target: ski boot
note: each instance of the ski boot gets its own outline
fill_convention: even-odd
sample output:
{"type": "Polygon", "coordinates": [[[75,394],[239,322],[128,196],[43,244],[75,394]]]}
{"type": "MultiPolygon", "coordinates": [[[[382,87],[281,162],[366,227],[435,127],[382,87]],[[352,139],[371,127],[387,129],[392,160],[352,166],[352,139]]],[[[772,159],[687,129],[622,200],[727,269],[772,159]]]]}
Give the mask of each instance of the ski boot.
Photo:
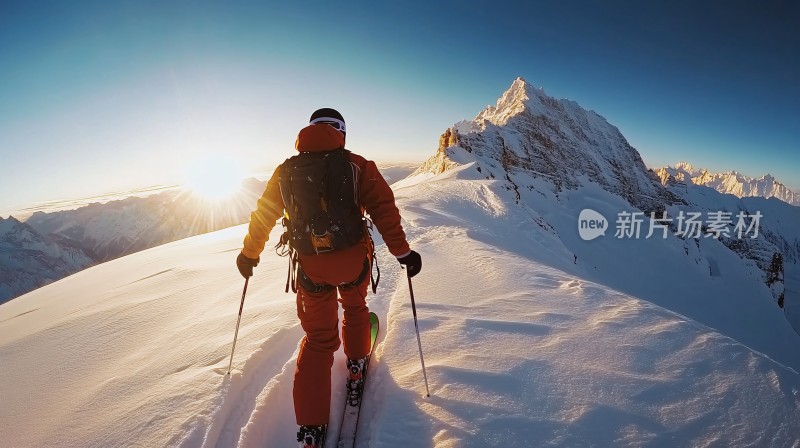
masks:
{"type": "Polygon", "coordinates": [[[348,395],[348,401],[351,406],[356,406],[360,403],[364,382],[364,369],[367,358],[362,358],[357,360],[348,359],[346,363],[348,371],[347,385],[348,395]]]}
{"type": "Polygon", "coordinates": [[[326,425],[316,426],[310,426],[302,425],[297,434],[297,440],[299,443],[299,448],[323,448],[325,441],[326,429],[326,425]]]}

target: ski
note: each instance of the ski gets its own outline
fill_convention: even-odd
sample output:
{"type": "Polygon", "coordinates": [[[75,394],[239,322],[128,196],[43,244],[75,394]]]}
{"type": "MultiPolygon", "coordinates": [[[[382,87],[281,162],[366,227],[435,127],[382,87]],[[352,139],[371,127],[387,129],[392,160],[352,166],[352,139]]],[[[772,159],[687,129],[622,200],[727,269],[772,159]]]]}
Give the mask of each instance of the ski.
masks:
{"type": "Polygon", "coordinates": [[[363,380],[360,387],[353,391],[348,390],[345,400],[344,407],[337,445],[337,448],[353,448],[355,444],[361,407],[363,400],[363,394],[366,383],[370,359],[373,355],[379,330],[379,323],[377,314],[370,312],[370,326],[371,348],[362,369],[362,376],[363,380]]]}

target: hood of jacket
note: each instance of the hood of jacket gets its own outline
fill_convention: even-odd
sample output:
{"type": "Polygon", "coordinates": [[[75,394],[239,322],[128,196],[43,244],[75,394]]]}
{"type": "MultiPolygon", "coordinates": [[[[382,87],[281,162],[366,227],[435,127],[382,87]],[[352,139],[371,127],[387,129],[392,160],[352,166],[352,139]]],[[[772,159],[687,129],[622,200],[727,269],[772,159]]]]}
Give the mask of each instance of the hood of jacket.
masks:
{"type": "Polygon", "coordinates": [[[329,125],[325,124],[312,124],[302,129],[298,135],[295,146],[298,151],[305,152],[323,152],[343,148],[345,143],[345,139],[343,134],[329,125]]]}

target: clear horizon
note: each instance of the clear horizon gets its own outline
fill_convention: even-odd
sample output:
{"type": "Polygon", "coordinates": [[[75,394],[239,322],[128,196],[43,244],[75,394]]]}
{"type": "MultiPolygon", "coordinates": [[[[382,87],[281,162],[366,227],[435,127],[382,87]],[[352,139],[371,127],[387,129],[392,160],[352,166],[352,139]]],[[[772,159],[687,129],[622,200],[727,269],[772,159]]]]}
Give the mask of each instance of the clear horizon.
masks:
{"type": "Polygon", "coordinates": [[[435,153],[440,133],[459,120],[470,119],[497,99],[519,75],[555,98],[569,98],[601,115],[618,128],[652,168],[684,161],[715,172],[736,171],[755,178],[769,173],[793,191],[800,191],[800,86],[799,32],[793,24],[800,15],[800,5],[730,3],[723,8],[691,1],[665,4],[494,2],[490,5],[461,5],[457,2],[405,5],[314,4],[305,8],[238,2],[223,7],[209,3],[144,5],[137,2],[64,4],[6,5],[0,23],[0,171],[0,217],[29,204],[183,182],[188,164],[200,157],[226,153],[254,172],[276,164],[292,153],[295,135],[317,107],[336,107],[348,122],[348,147],[375,160],[423,160],[435,153]]]}

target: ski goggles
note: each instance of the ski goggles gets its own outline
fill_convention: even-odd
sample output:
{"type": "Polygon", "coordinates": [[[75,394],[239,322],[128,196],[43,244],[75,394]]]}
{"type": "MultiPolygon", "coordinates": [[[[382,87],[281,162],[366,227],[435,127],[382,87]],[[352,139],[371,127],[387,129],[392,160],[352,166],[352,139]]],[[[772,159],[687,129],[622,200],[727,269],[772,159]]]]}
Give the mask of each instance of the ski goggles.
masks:
{"type": "Polygon", "coordinates": [[[327,117],[321,117],[313,120],[308,124],[327,124],[333,127],[337,130],[343,133],[346,133],[346,127],[344,121],[333,118],[327,117]]]}

